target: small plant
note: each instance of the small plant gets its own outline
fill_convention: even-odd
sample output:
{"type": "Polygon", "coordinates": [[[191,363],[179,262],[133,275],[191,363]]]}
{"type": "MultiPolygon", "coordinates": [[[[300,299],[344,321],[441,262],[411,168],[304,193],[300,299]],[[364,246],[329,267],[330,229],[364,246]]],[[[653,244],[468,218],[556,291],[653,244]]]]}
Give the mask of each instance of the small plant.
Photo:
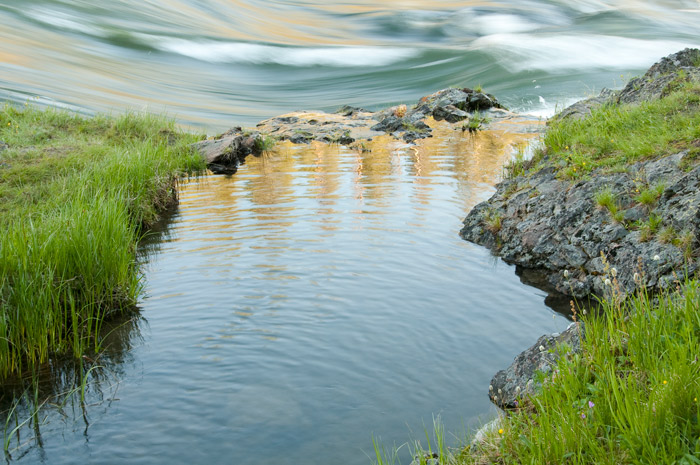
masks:
{"type": "Polygon", "coordinates": [[[473,133],[477,132],[482,129],[483,125],[490,122],[489,118],[481,115],[478,111],[475,111],[469,119],[467,123],[463,124],[462,131],[468,131],[469,133],[473,133]]]}
{"type": "Polygon", "coordinates": [[[599,191],[595,195],[595,200],[596,204],[600,207],[608,210],[613,217],[618,213],[619,209],[617,202],[616,195],[613,191],[611,187],[608,186],[599,191]]]}
{"type": "Polygon", "coordinates": [[[696,235],[691,231],[686,230],[681,232],[673,241],[674,245],[683,251],[684,256],[687,260],[693,257],[694,253],[693,246],[696,239],[696,235]]]}
{"type": "Polygon", "coordinates": [[[648,220],[639,224],[640,237],[640,241],[645,242],[652,239],[658,231],[662,223],[662,218],[656,214],[652,212],[649,216],[648,220]]]}
{"type": "Polygon", "coordinates": [[[525,174],[526,171],[531,163],[530,161],[525,159],[525,154],[523,148],[518,148],[515,152],[512,159],[504,165],[503,170],[503,179],[512,179],[525,174]]]}
{"type": "Polygon", "coordinates": [[[502,224],[502,214],[494,209],[490,208],[484,213],[484,221],[487,229],[491,232],[495,234],[501,230],[502,224]]]}
{"type": "Polygon", "coordinates": [[[407,106],[404,104],[402,104],[395,107],[394,106],[393,113],[397,118],[403,118],[407,113],[407,106]]]}
{"type": "Polygon", "coordinates": [[[260,134],[255,140],[255,146],[254,144],[255,153],[260,154],[266,154],[272,151],[275,146],[277,141],[275,137],[268,135],[264,134],[260,134]]]}
{"type": "Polygon", "coordinates": [[[481,93],[483,93],[483,88],[481,84],[477,84],[474,88],[474,92],[481,93]]]}
{"type": "Polygon", "coordinates": [[[676,239],[676,233],[675,229],[671,226],[666,226],[659,231],[657,238],[659,242],[664,243],[673,243],[676,239]]]}
{"type": "Polygon", "coordinates": [[[514,181],[509,184],[506,188],[504,192],[503,197],[506,199],[508,199],[515,193],[519,190],[519,186],[518,182],[514,181]]]}
{"type": "Polygon", "coordinates": [[[654,207],[658,201],[665,188],[665,184],[660,183],[651,188],[646,188],[641,191],[635,198],[635,200],[644,205],[649,209],[654,207]]]}

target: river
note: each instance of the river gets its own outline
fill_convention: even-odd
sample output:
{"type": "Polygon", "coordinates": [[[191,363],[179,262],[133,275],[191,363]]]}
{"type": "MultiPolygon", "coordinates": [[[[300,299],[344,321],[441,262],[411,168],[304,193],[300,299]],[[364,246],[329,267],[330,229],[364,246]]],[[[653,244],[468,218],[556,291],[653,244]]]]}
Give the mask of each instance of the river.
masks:
{"type": "MultiPolygon", "coordinates": [[[[546,304],[546,293],[521,281],[512,268],[458,237],[461,221],[472,206],[489,196],[512,149],[528,137],[488,130],[474,135],[453,130],[414,145],[376,140],[368,153],[337,145],[282,146],[261,158],[250,158],[235,176],[203,176],[180,184],[180,206],[143,242],[144,292],[138,316],[113,327],[81,401],[79,392],[65,393],[72,372],[61,372],[37,398],[46,398],[34,422],[18,426],[8,463],[187,463],[228,464],[371,463],[374,437],[387,446],[423,438],[437,416],[458,437],[496,415],[486,395],[491,376],[543,333],[564,330],[569,319],[546,304]]],[[[93,2],[5,0],[0,7],[0,97],[13,102],[64,107],[82,112],[144,110],[169,113],[184,126],[213,134],[237,124],[253,125],[261,119],[297,109],[333,110],[347,103],[372,108],[415,101],[421,96],[449,85],[481,85],[513,109],[540,115],[605,87],[617,87],[664,55],[700,43],[700,2],[596,1],[565,2],[409,1],[366,2],[175,0],[93,2]]]]}

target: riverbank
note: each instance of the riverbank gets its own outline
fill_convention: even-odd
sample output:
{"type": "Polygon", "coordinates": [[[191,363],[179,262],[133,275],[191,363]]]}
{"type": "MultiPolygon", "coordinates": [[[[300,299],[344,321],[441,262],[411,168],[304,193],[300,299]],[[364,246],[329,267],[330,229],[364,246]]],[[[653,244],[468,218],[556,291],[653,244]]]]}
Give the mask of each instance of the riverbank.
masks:
{"type": "Polygon", "coordinates": [[[158,117],[130,114],[115,117],[101,116],[87,119],[66,112],[5,105],[0,114],[0,304],[0,378],[36,373],[52,360],[68,355],[78,358],[87,353],[100,350],[99,329],[107,317],[134,309],[141,287],[141,274],[135,262],[135,245],[159,213],[177,202],[176,182],[181,175],[205,169],[203,160],[189,145],[202,137],[176,130],[174,122],[158,117]]]}
{"type": "Polygon", "coordinates": [[[698,151],[700,143],[700,51],[687,49],[663,59],[641,77],[633,80],[620,92],[605,91],[599,97],[571,106],[550,122],[541,147],[531,160],[519,159],[506,168],[507,179],[498,185],[495,196],[470,211],[460,235],[467,240],[486,246],[508,263],[541,271],[557,291],[579,298],[592,294],[605,295],[610,290],[605,275],[609,269],[615,269],[620,288],[628,294],[641,286],[653,290],[671,286],[675,275],[693,274],[698,268],[700,215],[698,151]]]}
{"type": "Polygon", "coordinates": [[[133,255],[140,237],[165,209],[177,202],[177,178],[207,168],[216,173],[234,174],[248,155],[259,156],[271,150],[277,142],[304,143],[351,144],[360,152],[369,151],[371,139],[412,142],[433,136],[433,130],[441,134],[467,134],[487,128],[517,135],[507,141],[526,140],[541,131],[541,122],[535,117],[514,114],[502,108],[495,97],[479,89],[450,88],[422,98],[413,106],[400,105],[376,112],[346,107],[331,115],[323,112],[299,112],[262,121],[253,129],[234,128],[218,136],[209,138],[176,130],[172,121],[145,115],[102,116],[87,118],[56,110],[41,111],[26,105],[22,108],[5,105],[0,120],[0,191],[3,235],[0,292],[3,318],[0,322],[0,378],[34,373],[50,361],[69,355],[77,359],[90,350],[100,351],[99,331],[105,319],[134,308],[141,289],[141,276],[133,255]]]}
{"type": "Polygon", "coordinates": [[[507,261],[541,270],[558,290],[580,298],[594,292],[600,297],[599,311],[587,314],[572,303],[575,325],[562,336],[544,337],[516,358],[511,367],[496,374],[488,391],[491,401],[508,412],[459,454],[445,456],[442,463],[697,463],[700,452],[699,404],[700,378],[697,355],[700,344],[700,286],[697,281],[700,184],[698,145],[700,138],[700,51],[688,49],[660,60],[643,77],[632,80],[621,92],[604,91],[599,97],[574,105],[553,119],[533,160],[517,159],[507,169],[508,176],[491,199],[476,207],[466,219],[462,237],[486,245],[507,261]]]}

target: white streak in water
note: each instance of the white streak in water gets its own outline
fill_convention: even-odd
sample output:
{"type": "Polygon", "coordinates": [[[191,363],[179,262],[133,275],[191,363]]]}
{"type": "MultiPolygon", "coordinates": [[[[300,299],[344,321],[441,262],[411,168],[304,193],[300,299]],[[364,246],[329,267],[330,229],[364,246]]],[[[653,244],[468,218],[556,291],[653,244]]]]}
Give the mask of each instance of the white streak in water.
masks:
{"type": "Polygon", "coordinates": [[[160,50],[186,56],[199,60],[215,63],[254,63],[258,64],[271,63],[292,66],[370,67],[377,66],[383,66],[413,57],[419,54],[418,50],[409,48],[381,47],[289,47],[233,42],[219,42],[203,40],[190,40],[139,35],[160,50]]]}
{"type": "Polygon", "coordinates": [[[495,34],[477,39],[472,44],[472,49],[483,50],[497,56],[501,65],[514,72],[536,69],[543,70],[555,74],[574,69],[589,69],[594,68],[621,69],[646,68],[659,58],[687,47],[698,47],[700,40],[694,43],[665,40],[646,40],[603,35],[550,35],[520,34],[495,34]]]}

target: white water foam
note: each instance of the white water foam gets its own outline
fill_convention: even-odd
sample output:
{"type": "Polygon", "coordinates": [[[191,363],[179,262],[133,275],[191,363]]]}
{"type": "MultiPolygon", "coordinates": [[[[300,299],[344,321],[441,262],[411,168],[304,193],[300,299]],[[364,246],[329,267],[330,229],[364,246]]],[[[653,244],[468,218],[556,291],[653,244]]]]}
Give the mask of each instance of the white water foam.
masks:
{"type": "Polygon", "coordinates": [[[602,35],[546,35],[524,34],[494,34],[476,39],[472,44],[472,49],[485,51],[497,57],[501,65],[514,72],[537,69],[556,74],[574,69],[630,69],[647,67],[659,58],[687,47],[698,47],[700,40],[694,43],[666,40],[648,40],[602,35]]]}
{"type": "Polygon", "coordinates": [[[94,26],[88,25],[81,21],[79,17],[65,12],[53,9],[36,7],[23,12],[26,16],[44,24],[56,27],[62,29],[97,36],[105,36],[104,32],[94,26]]]}
{"type": "Polygon", "coordinates": [[[198,60],[216,63],[250,63],[261,64],[270,63],[293,66],[368,67],[383,66],[401,61],[418,55],[420,51],[410,48],[384,47],[290,47],[234,42],[221,42],[202,40],[190,40],[139,35],[157,48],[163,51],[184,55],[198,60]]]}

